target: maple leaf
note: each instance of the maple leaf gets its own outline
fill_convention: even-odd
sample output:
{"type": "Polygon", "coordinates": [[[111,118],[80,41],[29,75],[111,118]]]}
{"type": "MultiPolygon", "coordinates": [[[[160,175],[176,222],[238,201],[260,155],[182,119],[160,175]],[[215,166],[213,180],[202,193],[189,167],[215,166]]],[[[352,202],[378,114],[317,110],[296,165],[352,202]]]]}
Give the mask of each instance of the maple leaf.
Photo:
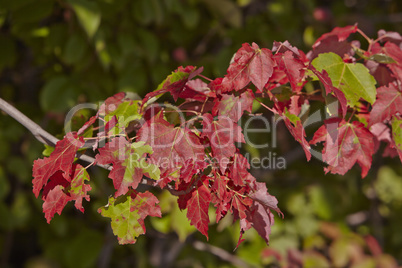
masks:
{"type": "Polygon", "coordinates": [[[206,83],[201,80],[201,79],[197,78],[197,79],[190,80],[186,83],[184,88],[180,93],[178,97],[179,97],[186,100],[195,100],[203,102],[205,102],[208,97],[213,98],[217,97],[216,96],[215,92],[212,92],[206,83]]]}
{"type": "Polygon", "coordinates": [[[288,41],[282,42],[280,42],[274,41],[272,49],[272,52],[283,53],[287,51],[293,52],[295,55],[300,56],[301,51],[300,51],[295,47],[291,45],[288,41]]]}
{"type": "Polygon", "coordinates": [[[329,172],[343,175],[352,168],[355,163],[358,163],[362,170],[361,175],[364,178],[367,174],[372,162],[372,156],[374,153],[374,135],[361,123],[356,121],[349,123],[342,119],[340,122],[338,118],[326,120],[325,125],[321,126],[316,132],[309,144],[314,144],[325,141],[324,148],[322,157],[323,161],[327,163],[330,167],[325,168],[326,173],[329,172]]]}
{"type": "Polygon", "coordinates": [[[394,65],[388,64],[388,68],[385,64],[382,64],[372,60],[369,60],[365,62],[365,65],[376,80],[377,81],[377,85],[381,87],[382,86],[387,85],[392,82],[396,80],[395,79],[392,75],[392,73],[388,70],[393,68],[389,68],[391,66],[396,66],[394,65]]]}
{"type": "Polygon", "coordinates": [[[43,204],[43,211],[45,214],[45,218],[47,219],[47,223],[51,223],[50,222],[56,212],[60,215],[65,206],[71,199],[72,198],[63,192],[64,188],[62,185],[58,185],[49,191],[43,204]]]}
{"type": "Polygon", "coordinates": [[[113,180],[113,184],[116,190],[115,197],[126,194],[130,187],[136,189],[141,181],[143,174],[155,180],[158,180],[160,176],[160,171],[158,167],[148,161],[147,156],[148,154],[152,154],[152,150],[150,146],[146,145],[141,141],[132,144],[122,137],[115,137],[102,148],[99,149],[99,154],[95,156],[97,162],[104,165],[109,164],[114,166],[108,176],[113,180]]]}
{"type": "MultiPolygon", "coordinates": [[[[312,51],[311,51],[307,54],[308,58],[312,60],[322,53],[332,52],[340,56],[340,57],[344,57],[346,53],[346,55],[354,55],[354,50],[351,43],[345,40],[339,42],[337,36],[329,36],[329,37],[321,41],[320,42],[318,46],[314,47],[312,51]]],[[[359,44],[353,44],[356,46],[359,44]]]]}
{"type": "Polygon", "coordinates": [[[186,183],[190,183],[192,179],[193,175],[195,175],[198,171],[193,162],[192,159],[188,159],[181,168],[180,171],[180,178],[186,183]]]}
{"type": "Polygon", "coordinates": [[[275,60],[279,70],[285,72],[293,90],[293,91],[297,92],[301,92],[302,87],[297,85],[302,81],[302,80],[304,76],[304,70],[305,66],[303,62],[294,56],[295,55],[293,51],[288,50],[283,53],[277,53],[274,57],[275,60]]]}
{"type": "Polygon", "coordinates": [[[201,143],[199,137],[189,129],[185,127],[175,127],[165,120],[163,118],[163,113],[159,113],[155,116],[146,122],[137,133],[138,138],[137,140],[142,141],[151,146],[153,150],[153,154],[151,156],[151,162],[161,167],[162,171],[169,168],[180,168],[189,159],[191,159],[197,169],[202,169],[205,167],[204,156],[204,147],[201,143]]]}
{"type": "Polygon", "coordinates": [[[259,203],[265,207],[269,209],[271,209],[277,212],[283,219],[283,214],[279,208],[278,207],[278,202],[276,198],[268,193],[268,190],[265,183],[257,182],[255,182],[251,184],[253,184],[253,188],[255,188],[254,192],[248,195],[250,198],[259,203]]]}
{"type": "Polygon", "coordinates": [[[397,45],[391,42],[387,42],[384,46],[383,51],[384,49],[385,54],[389,56],[394,60],[395,60],[398,65],[402,65],[402,52],[401,48],[397,45]]]}
{"type": "Polygon", "coordinates": [[[217,172],[213,171],[214,176],[213,183],[211,189],[212,196],[211,202],[215,204],[215,207],[217,207],[216,212],[216,223],[218,223],[227,213],[230,207],[230,200],[231,200],[233,196],[233,192],[231,191],[229,192],[227,187],[229,180],[229,178],[225,176],[221,175],[217,172]]]}
{"type": "Polygon", "coordinates": [[[249,208],[252,203],[251,199],[247,197],[243,197],[236,193],[235,193],[232,198],[231,203],[231,211],[234,215],[234,219],[240,218],[241,220],[247,218],[247,214],[246,213],[249,209],[249,208]]]}
{"type": "Polygon", "coordinates": [[[209,205],[211,201],[211,194],[210,190],[207,185],[209,184],[209,180],[206,176],[202,180],[198,181],[197,186],[189,193],[185,195],[179,196],[178,203],[181,210],[187,208],[187,217],[190,221],[190,224],[194,226],[204,235],[208,238],[208,231],[209,217],[208,213],[209,205]]]}
{"type": "Polygon", "coordinates": [[[234,185],[239,186],[243,186],[245,183],[244,179],[248,176],[249,172],[246,170],[250,168],[250,166],[246,158],[242,155],[238,153],[236,153],[233,158],[233,162],[232,165],[230,165],[229,169],[232,181],[233,181],[234,185]]]}
{"type": "Polygon", "coordinates": [[[251,228],[252,227],[252,223],[248,220],[248,212],[253,202],[252,201],[249,197],[241,195],[238,192],[232,191],[231,197],[232,197],[229,202],[230,204],[230,211],[233,215],[233,219],[234,221],[238,219],[240,219],[240,234],[239,239],[237,243],[236,248],[238,248],[240,244],[245,240],[243,239],[242,239],[244,232],[251,228]]]}
{"type": "Polygon", "coordinates": [[[282,113],[282,117],[284,120],[286,126],[293,137],[301,144],[304,151],[307,159],[308,161],[311,159],[310,146],[308,142],[306,141],[305,136],[306,136],[304,128],[299,117],[293,114],[291,114],[285,107],[285,111],[286,112],[282,113]]]}
{"type": "Polygon", "coordinates": [[[70,185],[71,178],[65,179],[62,171],[58,171],[52,175],[48,180],[47,184],[43,187],[42,196],[42,200],[46,200],[48,194],[50,190],[54,189],[56,186],[60,185],[66,188],[70,185]]]}
{"type": "Polygon", "coordinates": [[[77,138],[76,134],[71,133],[67,133],[65,137],[61,140],[56,143],[55,150],[47,158],[35,160],[33,167],[33,192],[37,198],[41,190],[47,183],[50,177],[57,172],[60,171],[62,172],[65,179],[70,181],[70,175],[72,168],[75,155],[78,149],[84,145],[83,137],[77,138]]]}
{"type": "Polygon", "coordinates": [[[185,87],[186,83],[191,79],[202,72],[203,68],[197,68],[193,66],[188,66],[184,68],[180,67],[177,69],[170,75],[159,85],[155,91],[149,93],[142,99],[143,105],[150,99],[161,95],[167,92],[170,92],[176,102],[185,87]]]}
{"type": "Polygon", "coordinates": [[[373,124],[370,128],[370,132],[375,136],[378,141],[384,141],[389,143],[392,141],[389,127],[386,124],[382,123],[375,123],[377,124],[373,124]]]}
{"type": "Polygon", "coordinates": [[[166,187],[167,184],[173,181],[177,181],[180,177],[180,170],[171,168],[173,169],[168,169],[163,172],[160,176],[160,179],[153,185],[159,185],[160,188],[162,188],[166,187]]]}
{"type": "Polygon", "coordinates": [[[369,123],[368,125],[369,127],[376,123],[382,122],[385,120],[390,120],[392,116],[398,113],[402,114],[402,92],[398,91],[394,83],[392,83],[387,86],[383,86],[377,89],[377,99],[373,106],[373,107],[370,113],[369,123]]]}
{"type": "Polygon", "coordinates": [[[381,140],[387,143],[388,145],[392,145],[392,140],[391,136],[390,129],[386,124],[382,123],[377,123],[375,124],[374,124],[369,128],[370,132],[374,135],[375,139],[374,140],[374,152],[377,152],[380,147],[381,140]]]}
{"type": "Polygon", "coordinates": [[[203,134],[201,135],[208,137],[210,146],[212,150],[213,156],[218,162],[221,172],[224,173],[227,166],[229,162],[229,158],[233,156],[236,151],[235,142],[241,142],[245,143],[244,137],[239,126],[231,120],[229,118],[218,116],[217,120],[213,120],[212,114],[205,114],[202,121],[203,127],[203,134]]]}
{"type": "Polygon", "coordinates": [[[251,81],[255,85],[257,89],[262,90],[270,77],[271,77],[275,63],[272,58],[272,52],[268,49],[264,48],[260,49],[257,44],[253,43],[251,47],[248,43],[244,43],[240,49],[234,55],[232,62],[227,70],[227,74],[222,83],[230,82],[232,86],[229,88],[233,88],[237,91],[243,89],[251,81]]]}
{"type": "Polygon", "coordinates": [[[398,32],[386,31],[382,29],[378,31],[378,37],[381,38],[381,41],[389,41],[394,43],[398,45],[402,42],[402,37],[398,32]]]}
{"type": "Polygon", "coordinates": [[[375,86],[376,82],[373,76],[370,74],[368,69],[362,63],[346,63],[337,54],[330,52],[332,53],[325,53],[320,55],[312,61],[312,65],[320,71],[325,70],[330,78],[334,87],[340,89],[345,95],[348,105],[352,107],[356,106],[360,99],[361,98],[372,104],[376,101],[376,88],[375,86]]]}
{"type": "Polygon", "coordinates": [[[257,232],[265,241],[268,245],[269,241],[269,236],[271,232],[271,227],[274,223],[274,216],[272,212],[260,203],[258,202],[254,202],[252,208],[251,207],[252,213],[252,215],[250,220],[248,221],[252,222],[252,226],[257,232]]]}
{"type": "Polygon", "coordinates": [[[392,120],[392,131],[393,145],[397,151],[398,154],[401,161],[402,161],[402,119],[398,118],[399,117],[394,116],[392,120]]]}
{"type": "Polygon", "coordinates": [[[126,93],[122,92],[120,92],[106,99],[99,108],[98,112],[98,116],[104,116],[115,110],[126,98],[126,93]]]}
{"type": "Polygon", "coordinates": [[[212,110],[212,115],[215,116],[217,115],[226,116],[233,120],[234,122],[238,122],[242,115],[245,110],[251,113],[254,96],[253,92],[251,90],[247,90],[239,96],[235,96],[230,94],[223,94],[221,101],[216,101],[214,106],[212,110]]]}
{"type": "Polygon", "coordinates": [[[332,36],[336,36],[337,37],[339,42],[341,42],[345,40],[349,37],[350,34],[354,33],[358,30],[357,25],[358,24],[356,24],[352,26],[339,27],[335,27],[331,32],[323,34],[321,37],[316,40],[312,47],[315,48],[320,45],[321,41],[325,40],[327,38],[332,36]]]}
{"type": "MultiPolygon", "coordinates": [[[[97,135],[100,139],[109,134],[107,133],[117,134],[121,132],[123,128],[128,126],[131,121],[142,118],[139,114],[139,107],[140,101],[136,100],[130,100],[126,97],[126,93],[120,92],[106,99],[99,108],[99,109],[96,115],[91,117],[78,131],[77,135],[82,135],[85,131],[87,129],[95,123],[98,118],[102,124],[103,123],[105,124],[100,126],[101,127],[97,135]]],[[[98,147],[97,142],[94,146],[94,150],[98,147]]]]}
{"type": "Polygon", "coordinates": [[[104,120],[106,123],[103,130],[102,128],[98,134],[98,137],[107,136],[109,132],[116,135],[123,132],[125,128],[129,125],[130,122],[141,119],[139,112],[140,101],[136,100],[128,100],[130,101],[125,101],[121,103],[112,111],[111,111],[104,116],[104,120]]]}
{"type": "Polygon", "coordinates": [[[74,164],[71,173],[66,180],[62,171],[58,171],[49,178],[48,183],[43,187],[42,199],[44,200],[43,211],[48,223],[50,222],[56,212],[60,215],[67,202],[71,201],[75,201],[75,207],[84,213],[84,209],[82,205],[82,199],[84,198],[89,202],[90,196],[86,193],[91,190],[91,186],[86,184],[85,181],[89,181],[89,176],[86,170],[80,164],[74,164]]]}
{"type": "Polygon", "coordinates": [[[88,174],[85,168],[78,164],[77,164],[74,169],[70,186],[70,190],[68,192],[71,198],[71,200],[75,200],[75,207],[81,211],[82,212],[84,212],[84,209],[82,205],[82,199],[84,198],[88,201],[90,200],[90,196],[86,193],[91,190],[91,186],[87,184],[85,184],[85,181],[89,181],[90,179],[88,174]]]}
{"type": "Polygon", "coordinates": [[[252,227],[252,223],[249,221],[247,212],[249,211],[252,204],[252,200],[251,199],[247,197],[243,197],[236,193],[232,196],[231,205],[231,211],[234,216],[234,220],[239,219],[240,219],[240,234],[238,242],[236,246],[237,249],[238,247],[244,239],[242,239],[242,235],[245,234],[243,233],[252,227]]]}
{"type": "Polygon", "coordinates": [[[147,191],[143,193],[140,193],[133,190],[124,195],[117,198],[111,197],[109,199],[108,205],[97,210],[104,217],[111,218],[111,224],[113,232],[118,238],[120,244],[134,244],[138,236],[146,232],[144,221],[147,216],[157,217],[161,217],[161,210],[158,204],[159,200],[151,193],[147,191]]]}
{"type": "Polygon", "coordinates": [[[321,72],[314,68],[314,66],[310,64],[309,68],[318,78],[323,84],[326,91],[326,95],[333,93],[339,102],[343,116],[345,116],[347,112],[347,100],[344,93],[340,90],[338,88],[334,87],[331,80],[328,75],[328,73],[324,70],[321,72]]]}
{"type": "Polygon", "coordinates": [[[217,197],[216,201],[223,200],[226,195],[226,191],[227,189],[226,187],[228,183],[229,179],[228,177],[218,174],[220,173],[214,172],[214,178],[213,183],[211,189],[211,191],[215,193],[214,197],[217,197]]]}
{"type": "Polygon", "coordinates": [[[283,214],[277,206],[278,202],[276,198],[268,193],[265,183],[254,182],[253,186],[256,190],[248,196],[254,201],[248,215],[248,221],[251,221],[252,226],[265,241],[268,245],[269,240],[269,236],[271,232],[271,227],[274,223],[274,216],[271,211],[271,209],[276,211],[283,219],[283,214]]]}
{"type": "Polygon", "coordinates": [[[81,135],[84,134],[84,133],[88,128],[94,124],[99,117],[98,118],[98,114],[94,116],[93,116],[78,130],[77,135],[81,135]]]}

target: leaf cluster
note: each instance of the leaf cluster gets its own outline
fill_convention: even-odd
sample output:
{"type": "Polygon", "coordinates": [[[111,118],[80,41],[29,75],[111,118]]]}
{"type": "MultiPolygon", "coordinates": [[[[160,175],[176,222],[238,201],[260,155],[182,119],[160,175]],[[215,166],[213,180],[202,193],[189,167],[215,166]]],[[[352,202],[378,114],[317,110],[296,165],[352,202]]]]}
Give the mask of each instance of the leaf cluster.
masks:
{"type": "Polygon", "coordinates": [[[277,199],[268,193],[265,183],[258,182],[249,172],[249,164],[237,146],[245,141],[242,128],[237,124],[241,117],[253,116],[251,107],[255,101],[282,119],[293,138],[301,145],[308,161],[319,150],[310,146],[323,142],[322,161],[326,163],[325,172],[343,175],[357,163],[361,168],[361,177],[366,177],[372,164],[372,156],[379,150],[381,141],[386,145],[383,155],[402,158],[401,110],[402,106],[402,52],[401,47],[402,37],[396,33],[380,31],[377,40],[370,39],[355,25],[342,28],[338,27],[318,39],[307,54],[286,42],[274,42],[272,49],[261,48],[256,44],[245,43],[234,55],[225,75],[212,80],[202,75],[203,68],[191,66],[179,67],[160,84],[156,90],[148,94],[141,100],[131,100],[123,93],[119,93],[105,100],[95,116],[91,117],[77,132],[70,132],[59,142],[49,157],[35,161],[33,171],[34,192],[37,197],[42,189],[44,215],[49,223],[56,212],[60,214],[67,202],[74,200],[76,207],[82,211],[82,198],[89,200],[89,175],[81,165],[75,163],[76,153],[95,152],[95,158],[93,163],[109,167],[109,176],[116,191],[106,206],[98,209],[102,216],[111,218],[113,231],[121,244],[135,243],[138,236],[146,232],[144,220],[147,216],[162,217],[158,198],[148,190],[140,191],[139,186],[143,184],[166,190],[178,197],[177,204],[181,210],[187,209],[187,216],[191,224],[208,238],[209,210],[211,203],[215,208],[216,222],[220,221],[228,214],[232,214],[234,220],[240,220],[240,237],[237,245],[241,244],[243,233],[253,227],[267,244],[274,219],[273,210],[282,215],[277,199]],[[304,112],[314,102],[319,102],[328,108],[327,116],[310,141],[306,140],[304,112]],[[365,51],[355,41],[348,41],[348,36],[357,33],[367,39],[368,47],[365,51]],[[172,94],[175,104],[158,103],[158,98],[167,93],[172,94]],[[261,100],[269,100],[269,105],[264,104],[261,100]]]}

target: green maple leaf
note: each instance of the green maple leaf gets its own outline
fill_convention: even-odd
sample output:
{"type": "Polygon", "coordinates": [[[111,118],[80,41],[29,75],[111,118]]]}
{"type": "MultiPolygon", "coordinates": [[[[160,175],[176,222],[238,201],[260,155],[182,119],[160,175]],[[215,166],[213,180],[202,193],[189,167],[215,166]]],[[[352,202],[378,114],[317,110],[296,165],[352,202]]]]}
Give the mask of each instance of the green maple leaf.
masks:
{"type": "Polygon", "coordinates": [[[111,218],[111,224],[113,232],[118,238],[120,244],[134,244],[138,236],[142,234],[145,234],[146,230],[144,223],[144,219],[148,216],[161,217],[161,211],[159,205],[156,205],[160,202],[153,194],[147,191],[143,193],[141,193],[134,191],[129,191],[126,195],[118,197],[119,198],[110,197],[108,205],[99,209],[98,211],[102,216],[111,218]]]}
{"type": "Polygon", "coordinates": [[[345,95],[349,106],[354,107],[358,102],[360,98],[365,100],[372,104],[376,101],[376,88],[375,86],[376,82],[373,76],[370,74],[368,69],[362,63],[345,63],[341,57],[336,54],[331,52],[332,53],[322,53],[312,61],[312,65],[320,71],[324,69],[332,80],[333,86],[341,90],[345,95]]]}

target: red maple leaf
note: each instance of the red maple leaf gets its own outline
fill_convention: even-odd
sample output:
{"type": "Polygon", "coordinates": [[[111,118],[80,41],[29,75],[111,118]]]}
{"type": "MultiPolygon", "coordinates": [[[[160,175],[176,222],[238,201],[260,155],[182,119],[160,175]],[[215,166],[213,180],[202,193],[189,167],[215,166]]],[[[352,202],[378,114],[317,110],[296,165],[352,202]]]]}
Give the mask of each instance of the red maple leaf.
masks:
{"type": "Polygon", "coordinates": [[[346,40],[349,36],[350,34],[354,33],[358,30],[357,25],[358,24],[356,24],[352,26],[339,27],[335,27],[331,32],[323,34],[320,38],[319,37],[313,45],[313,49],[314,48],[320,45],[321,41],[327,38],[332,36],[336,36],[337,37],[339,42],[346,40]]]}
{"type": "Polygon", "coordinates": [[[96,161],[100,164],[106,165],[112,163],[113,167],[108,176],[109,178],[113,180],[113,184],[116,190],[115,197],[126,194],[129,190],[129,187],[136,189],[141,181],[143,175],[147,175],[148,177],[152,177],[155,175],[151,171],[147,171],[146,167],[150,167],[151,163],[148,162],[146,158],[150,150],[144,149],[142,150],[133,148],[131,143],[130,143],[123,137],[115,137],[103,147],[99,149],[99,153],[96,157],[96,161]]]}
{"type": "MultiPolygon", "coordinates": [[[[157,90],[149,93],[142,99],[143,105],[151,98],[165,93],[170,92],[176,102],[184,90],[186,83],[193,78],[199,74],[203,71],[202,67],[197,69],[196,67],[192,66],[187,66],[185,68],[181,67],[181,66],[177,69],[160,84],[157,90]]],[[[194,91],[194,93],[196,96],[199,92],[194,91]]]]}
{"type": "Polygon", "coordinates": [[[242,115],[245,110],[251,113],[253,100],[255,98],[253,93],[251,90],[247,90],[239,96],[235,96],[230,94],[223,94],[221,101],[215,101],[215,104],[212,110],[212,115],[215,116],[217,115],[226,116],[233,120],[234,122],[238,122],[242,115]]]}
{"type": "Polygon", "coordinates": [[[157,165],[161,168],[162,172],[166,169],[173,168],[180,168],[190,158],[197,169],[201,169],[205,166],[204,157],[204,147],[201,143],[199,137],[188,128],[184,127],[175,127],[165,120],[163,118],[163,113],[158,113],[158,114],[146,122],[137,133],[138,141],[145,141],[145,143],[151,146],[153,150],[153,154],[151,156],[151,162],[157,165]]]}
{"type": "Polygon", "coordinates": [[[223,200],[226,195],[227,189],[226,187],[228,183],[229,179],[228,177],[220,175],[219,173],[214,172],[214,178],[212,186],[211,191],[215,193],[215,194],[213,198],[217,200],[213,201],[215,204],[215,201],[223,200]]]}
{"type": "Polygon", "coordinates": [[[383,49],[385,53],[385,54],[389,56],[395,60],[397,64],[402,65],[402,49],[397,45],[391,42],[387,42],[384,46],[383,49]]]}
{"type": "Polygon", "coordinates": [[[396,87],[394,83],[391,83],[387,86],[383,86],[377,89],[377,100],[374,102],[373,107],[370,113],[369,123],[368,125],[369,127],[377,123],[383,122],[385,120],[390,120],[392,116],[398,113],[402,114],[402,94],[396,87]]]}
{"type": "Polygon", "coordinates": [[[228,190],[229,188],[227,187],[229,180],[229,178],[225,176],[220,175],[218,172],[212,172],[214,173],[214,177],[213,182],[211,189],[212,197],[211,201],[215,204],[215,207],[217,207],[216,212],[216,222],[218,223],[227,213],[230,207],[230,200],[231,200],[233,196],[233,192],[228,190]]]}
{"type": "Polygon", "coordinates": [[[271,227],[274,223],[274,215],[272,214],[271,209],[276,211],[283,219],[283,214],[277,206],[278,202],[276,198],[268,193],[265,183],[261,183],[255,182],[253,185],[255,191],[248,196],[254,201],[253,203],[248,216],[248,221],[252,222],[252,226],[258,233],[266,242],[268,244],[269,240],[269,236],[271,232],[271,227]]]}
{"type": "Polygon", "coordinates": [[[230,177],[235,185],[238,186],[243,186],[245,183],[245,177],[246,179],[249,173],[249,172],[246,170],[250,168],[250,166],[246,158],[242,155],[238,153],[236,153],[233,158],[233,162],[230,166],[229,169],[230,173],[230,177]]]}
{"type": "Polygon", "coordinates": [[[47,183],[43,188],[42,195],[42,200],[45,200],[50,190],[54,189],[57,185],[60,185],[66,188],[70,185],[71,178],[70,177],[67,181],[64,177],[62,171],[58,171],[50,177],[47,183]]]}
{"type": "Polygon", "coordinates": [[[208,185],[208,178],[203,181],[199,181],[198,186],[191,192],[186,204],[187,212],[187,216],[190,221],[191,225],[195,226],[198,230],[208,238],[208,230],[209,218],[208,213],[209,205],[211,201],[211,196],[210,189],[205,185],[208,185]]]}
{"type": "Polygon", "coordinates": [[[345,96],[343,92],[337,88],[333,86],[332,82],[328,75],[328,73],[324,70],[320,72],[311,64],[310,63],[309,68],[318,78],[323,84],[325,88],[326,92],[326,95],[333,93],[339,102],[343,117],[344,116],[345,116],[347,112],[347,101],[345,96]]]}
{"type": "Polygon", "coordinates": [[[126,99],[126,93],[122,92],[120,92],[106,99],[99,108],[99,110],[97,116],[104,116],[113,111],[126,99]]]}
{"type": "Polygon", "coordinates": [[[271,232],[271,227],[274,223],[274,216],[272,212],[260,203],[258,202],[254,202],[252,208],[251,207],[252,212],[249,220],[252,224],[252,226],[265,241],[268,245],[269,241],[269,236],[271,232]]]}
{"type": "Polygon", "coordinates": [[[94,124],[99,117],[98,118],[98,114],[94,116],[93,116],[78,130],[77,135],[82,135],[90,126],[94,124]]]}
{"type": "Polygon", "coordinates": [[[89,181],[89,176],[86,170],[80,164],[74,164],[71,173],[66,180],[61,170],[57,172],[50,177],[48,183],[43,187],[42,199],[44,200],[43,211],[48,223],[50,222],[56,212],[60,215],[68,201],[75,201],[75,207],[84,213],[84,209],[82,205],[82,199],[84,198],[89,202],[90,196],[86,193],[91,190],[91,185],[85,184],[85,180],[89,181]]]}
{"type": "Polygon", "coordinates": [[[56,212],[60,215],[65,206],[71,199],[72,198],[63,192],[64,188],[62,185],[58,185],[48,192],[48,193],[44,203],[43,204],[43,211],[45,214],[45,218],[47,219],[47,223],[51,223],[50,222],[56,212]]]}
{"type": "Polygon", "coordinates": [[[325,169],[326,173],[329,172],[343,175],[352,168],[355,163],[358,163],[362,169],[361,176],[365,178],[370,168],[374,151],[374,136],[362,123],[355,121],[351,123],[337,119],[332,119],[326,120],[325,125],[321,126],[316,132],[309,144],[314,144],[325,141],[322,159],[330,166],[325,169]]]}
{"type": "Polygon", "coordinates": [[[74,169],[70,186],[69,194],[72,200],[76,201],[75,202],[75,207],[82,212],[84,212],[84,207],[83,209],[82,202],[83,198],[84,198],[88,201],[90,200],[90,196],[86,193],[92,189],[90,185],[86,184],[85,183],[86,180],[89,181],[89,176],[85,168],[78,164],[76,164],[74,169]]]}
{"type": "Polygon", "coordinates": [[[247,214],[246,213],[249,209],[252,203],[252,201],[250,198],[246,197],[244,197],[236,193],[235,193],[231,201],[231,212],[233,213],[234,217],[234,219],[240,218],[241,219],[245,219],[247,218],[247,214]]]}
{"type": "Polygon", "coordinates": [[[227,70],[227,74],[222,83],[231,83],[231,88],[237,91],[242,89],[247,86],[250,81],[255,85],[257,89],[262,90],[270,77],[271,77],[275,63],[272,58],[272,52],[268,49],[264,48],[260,49],[257,44],[253,43],[251,47],[248,43],[244,43],[240,49],[236,53],[233,58],[233,61],[227,70]]]}
{"type": "Polygon", "coordinates": [[[248,216],[248,211],[251,209],[252,201],[249,197],[244,197],[236,193],[235,192],[232,196],[230,209],[232,214],[233,214],[235,220],[239,219],[240,221],[240,234],[238,242],[236,246],[236,248],[239,246],[244,239],[242,239],[242,235],[245,234],[243,233],[252,227],[252,223],[249,221],[248,216]]]}
{"type": "Polygon", "coordinates": [[[200,79],[198,77],[197,79],[189,80],[185,85],[185,86],[178,96],[179,97],[188,101],[191,100],[195,101],[193,100],[204,102],[208,97],[213,98],[217,97],[215,93],[211,91],[207,84],[200,79]]]}
{"type": "Polygon", "coordinates": [[[299,59],[298,58],[296,54],[296,58],[294,52],[289,50],[282,53],[277,53],[274,57],[278,67],[278,70],[283,71],[285,72],[293,90],[297,92],[301,91],[302,87],[297,85],[303,80],[305,71],[304,70],[305,66],[303,62],[299,59]]]}
{"type": "Polygon", "coordinates": [[[322,53],[332,52],[338,55],[343,58],[345,54],[348,55],[353,55],[354,51],[351,43],[346,40],[340,41],[338,41],[338,37],[334,35],[335,36],[330,36],[324,39],[316,46],[308,54],[309,59],[312,60],[322,53]]]}
{"type": "Polygon", "coordinates": [[[221,171],[224,175],[225,170],[229,163],[229,158],[233,156],[236,151],[235,142],[241,142],[245,143],[244,137],[239,126],[227,117],[218,116],[217,120],[213,120],[212,114],[205,114],[203,117],[203,134],[201,135],[208,137],[212,152],[213,157],[217,160],[221,171]]]}
{"type": "MultiPolygon", "coordinates": [[[[140,217],[139,221],[143,228],[145,234],[145,230],[144,219],[148,216],[157,217],[161,217],[161,212],[160,208],[157,204],[159,203],[159,201],[155,195],[154,195],[150,192],[146,191],[142,193],[140,192],[132,191],[132,193],[130,192],[131,197],[139,203],[139,206],[136,207],[137,211],[137,212],[140,217]]],[[[131,207],[130,212],[132,212],[133,208],[132,209],[131,207]]]]}
{"type": "Polygon", "coordinates": [[[57,172],[61,171],[64,178],[68,181],[71,181],[70,176],[72,169],[75,156],[78,149],[84,145],[84,142],[82,137],[77,138],[77,135],[72,133],[67,133],[65,137],[61,140],[56,143],[55,150],[47,158],[35,160],[33,167],[33,192],[37,198],[41,190],[47,183],[50,177],[57,172]]]}
{"type": "Polygon", "coordinates": [[[295,55],[300,56],[301,51],[300,51],[295,47],[291,45],[288,41],[280,42],[274,41],[272,49],[273,52],[282,53],[283,53],[287,51],[293,52],[295,55]]]}
{"type": "Polygon", "coordinates": [[[268,193],[268,190],[265,183],[257,182],[252,183],[254,190],[254,192],[250,194],[249,193],[249,197],[255,201],[258,202],[265,207],[269,209],[271,209],[277,212],[283,219],[283,214],[279,208],[278,207],[278,202],[276,198],[268,193]]]}
{"type": "Polygon", "coordinates": [[[306,135],[305,130],[303,126],[299,117],[293,114],[289,114],[291,113],[285,109],[285,113],[282,113],[282,117],[284,121],[286,126],[291,134],[295,139],[297,141],[301,144],[304,151],[307,159],[308,161],[311,159],[310,146],[305,137],[306,135]]]}

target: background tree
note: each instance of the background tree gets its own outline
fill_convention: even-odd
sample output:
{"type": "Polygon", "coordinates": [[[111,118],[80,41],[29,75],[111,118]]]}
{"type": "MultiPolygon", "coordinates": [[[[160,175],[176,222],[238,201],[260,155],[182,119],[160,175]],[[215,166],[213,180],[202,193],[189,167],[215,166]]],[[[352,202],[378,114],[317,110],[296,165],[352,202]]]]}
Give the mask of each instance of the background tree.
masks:
{"type": "MultiPolygon", "coordinates": [[[[167,1],[100,1],[78,0],[60,1],[0,0],[0,97],[10,102],[51,133],[60,134],[66,112],[78,103],[101,101],[119,91],[133,92],[142,97],[154,89],[169,73],[180,65],[205,66],[205,76],[216,77],[223,75],[233,54],[245,42],[256,42],[262,47],[271,47],[273,41],[289,40],[292,44],[306,51],[322,33],[328,32],[334,27],[359,23],[359,27],[370,36],[375,36],[379,29],[401,32],[401,10],[396,1],[354,1],[319,3],[300,1],[167,1]]],[[[170,206],[162,207],[162,211],[168,215],[165,219],[148,221],[148,235],[140,238],[135,245],[119,247],[105,220],[95,210],[105,203],[104,197],[112,190],[106,173],[99,169],[91,170],[98,179],[92,184],[95,195],[84,216],[70,208],[47,225],[41,213],[42,200],[36,200],[32,194],[31,171],[33,161],[45,148],[11,118],[1,113],[0,120],[0,266],[4,267],[45,265],[51,267],[131,266],[158,265],[187,266],[197,264],[201,266],[227,264],[238,266],[263,265],[289,256],[296,261],[324,262],[316,249],[338,260],[340,267],[351,259],[349,252],[363,250],[378,256],[381,249],[402,261],[401,212],[401,162],[376,156],[373,169],[364,180],[360,180],[359,169],[355,168],[344,176],[324,175],[321,164],[307,166],[302,149],[286,131],[285,126],[278,126],[278,154],[286,158],[287,170],[252,169],[255,176],[275,187],[272,192],[280,201],[281,208],[287,217],[283,222],[277,217],[269,248],[253,231],[245,236],[246,241],[233,253],[238,237],[238,226],[229,229],[230,221],[210,228],[210,239],[208,243],[188,224],[182,213],[170,206]],[[379,243],[379,248],[372,238],[362,240],[362,236],[372,234],[379,243]]],[[[252,155],[260,156],[268,153],[247,148],[252,155]]],[[[263,135],[255,135],[255,141],[267,140],[263,135]]],[[[168,204],[169,197],[159,196],[168,204]]],[[[77,119],[77,126],[84,122],[77,119]]]]}

